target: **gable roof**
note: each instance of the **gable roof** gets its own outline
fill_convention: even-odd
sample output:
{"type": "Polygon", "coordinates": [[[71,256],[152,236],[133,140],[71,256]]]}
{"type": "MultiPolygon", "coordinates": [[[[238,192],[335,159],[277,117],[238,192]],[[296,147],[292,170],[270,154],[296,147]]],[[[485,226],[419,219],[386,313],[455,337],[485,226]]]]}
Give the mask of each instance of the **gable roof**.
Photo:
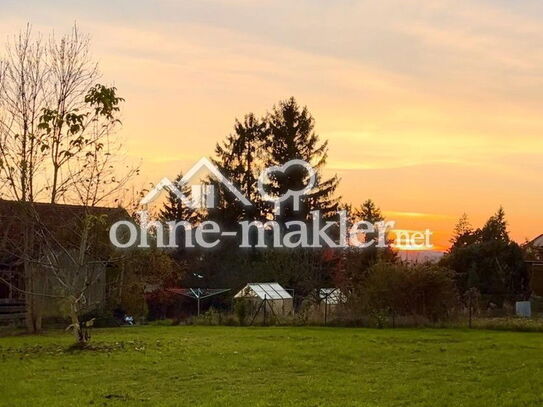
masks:
{"type": "Polygon", "coordinates": [[[236,298],[240,298],[251,297],[255,298],[271,300],[286,299],[292,299],[292,297],[282,286],[275,282],[276,283],[249,283],[233,297],[236,298]]]}
{"type": "Polygon", "coordinates": [[[534,247],[543,248],[543,234],[540,235],[531,241],[528,244],[534,247]]]}

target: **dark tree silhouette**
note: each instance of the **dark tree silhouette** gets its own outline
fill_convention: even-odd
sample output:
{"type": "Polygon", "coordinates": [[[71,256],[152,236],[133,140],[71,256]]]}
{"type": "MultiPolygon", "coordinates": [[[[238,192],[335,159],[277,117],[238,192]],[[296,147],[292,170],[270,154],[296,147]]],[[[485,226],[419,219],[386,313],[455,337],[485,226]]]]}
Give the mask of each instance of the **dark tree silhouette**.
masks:
{"type": "MultiPolygon", "coordinates": [[[[280,166],[291,160],[300,159],[310,163],[316,171],[316,185],[311,192],[304,197],[299,211],[295,213],[292,199],[282,202],[280,220],[284,221],[293,220],[306,220],[310,218],[309,213],[314,210],[320,210],[323,217],[328,217],[338,209],[338,200],[334,196],[339,180],[337,176],[326,179],[322,174],[322,170],[326,162],[327,157],[328,145],[326,141],[321,143],[314,131],[314,119],[306,107],[300,107],[294,98],[280,102],[266,118],[268,129],[266,140],[266,166],[280,166]]],[[[297,166],[284,173],[278,172],[270,175],[271,182],[267,187],[270,194],[274,196],[284,195],[288,190],[302,190],[308,183],[308,174],[304,168],[297,166]]]]}
{"type": "MultiPolygon", "coordinates": [[[[159,218],[162,222],[177,221],[186,221],[192,224],[198,220],[199,216],[198,212],[194,209],[186,205],[172,192],[168,192],[168,195],[159,213],[159,218]]],[[[176,178],[176,183],[179,189],[185,196],[190,198],[191,194],[190,187],[187,185],[179,186],[179,181],[183,178],[183,174],[181,172],[176,178]]]]}
{"type": "Polygon", "coordinates": [[[211,217],[231,226],[241,220],[263,220],[265,216],[265,208],[257,188],[257,180],[262,170],[265,151],[263,147],[266,135],[266,123],[249,112],[242,121],[236,120],[233,134],[229,135],[224,143],[217,143],[215,151],[217,157],[214,162],[221,172],[225,176],[232,182],[253,205],[245,206],[240,202],[221,184],[213,180],[208,181],[214,185],[217,193],[217,208],[210,212],[211,217]]]}
{"type": "Polygon", "coordinates": [[[455,238],[449,250],[442,260],[442,264],[454,270],[456,274],[458,285],[461,292],[474,288],[480,292],[484,300],[501,305],[505,300],[514,301],[527,298],[529,294],[529,278],[523,256],[521,247],[509,238],[504,210],[500,207],[496,214],[490,217],[482,228],[474,230],[461,219],[455,229],[455,238]]]}

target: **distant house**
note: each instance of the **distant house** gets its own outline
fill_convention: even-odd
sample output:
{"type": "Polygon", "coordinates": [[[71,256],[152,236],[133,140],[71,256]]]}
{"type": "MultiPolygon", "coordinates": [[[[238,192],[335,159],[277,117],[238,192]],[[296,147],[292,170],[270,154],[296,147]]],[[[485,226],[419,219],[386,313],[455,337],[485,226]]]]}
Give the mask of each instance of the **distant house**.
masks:
{"type": "Polygon", "coordinates": [[[543,233],[531,241],[524,245],[527,260],[526,261],[528,268],[532,293],[537,296],[543,296],[543,233]]]}
{"type": "MultiPolygon", "coordinates": [[[[54,271],[48,268],[46,260],[47,250],[61,264],[77,254],[78,244],[80,240],[78,224],[88,215],[104,217],[105,228],[115,221],[129,216],[122,208],[90,207],[74,205],[39,203],[31,204],[5,200],[0,200],[0,322],[12,319],[24,319],[24,310],[29,308],[27,292],[39,294],[32,296],[33,307],[38,310],[43,317],[65,315],[64,305],[59,302],[57,293],[61,290],[59,279],[53,275],[54,271]],[[58,243],[55,247],[44,240],[42,235],[31,235],[38,225],[48,233],[50,242],[58,243]],[[29,252],[33,253],[30,260],[29,252]]],[[[85,304],[89,310],[99,308],[105,304],[107,295],[106,288],[108,263],[103,248],[97,248],[93,255],[97,257],[92,263],[92,281],[84,281],[75,271],[71,271],[72,275],[63,276],[66,281],[75,286],[85,286],[85,304]]]]}
{"type": "Polygon", "coordinates": [[[543,261],[543,234],[541,234],[531,241],[526,244],[527,249],[532,252],[531,253],[532,255],[538,258],[543,261]]]}

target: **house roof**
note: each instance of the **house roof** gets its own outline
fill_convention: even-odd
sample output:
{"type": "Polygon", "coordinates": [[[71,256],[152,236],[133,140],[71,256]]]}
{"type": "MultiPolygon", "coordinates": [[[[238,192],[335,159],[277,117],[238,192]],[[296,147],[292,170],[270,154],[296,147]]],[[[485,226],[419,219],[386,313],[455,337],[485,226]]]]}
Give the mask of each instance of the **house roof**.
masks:
{"type": "Polygon", "coordinates": [[[12,217],[17,215],[17,210],[22,210],[26,208],[33,208],[37,214],[45,219],[46,218],[54,217],[58,220],[63,218],[66,216],[72,217],[85,214],[98,214],[115,215],[118,217],[128,216],[128,214],[124,208],[118,207],[112,207],[90,206],[54,203],[34,202],[33,203],[0,199],[0,216],[5,217],[12,217]]]}
{"type": "Polygon", "coordinates": [[[0,199],[0,262],[13,263],[12,257],[18,255],[24,238],[24,231],[30,223],[41,229],[46,229],[55,240],[65,242],[69,245],[69,242],[73,241],[79,230],[78,226],[86,216],[91,215],[95,216],[102,215],[107,217],[106,226],[110,225],[118,220],[131,218],[124,208],[116,207],[91,207],[79,205],[21,202],[0,199]]]}
{"type": "Polygon", "coordinates": [[[79,205],[42,203],[38,202],[33,203],[7,200],[0,199],[0,223],[5,232],[6,226],[11,226],[14,232],[23,227],[23,220],[37,222],[52,230],[56,231],[73,228],[78,221],[89,215],[106,215],[109,224],[121,219],[126,219],[130,217],[124,208],[116,207],[95,207],[79,205]]]}
{"type": "Polygon", "coordinates": [[[528,244],[534,247],[543,248],[543,234],[540,235],[531,241],[528,244]]]}
{"type": "Polygon", "coordinates": [[[240,298],[251,297],[255,298],[271,300],[288,299],[292,299],[292,297],[282,286],[275,282],[273,283],[249,283],[233,297],[236,298],[240,298]]]}

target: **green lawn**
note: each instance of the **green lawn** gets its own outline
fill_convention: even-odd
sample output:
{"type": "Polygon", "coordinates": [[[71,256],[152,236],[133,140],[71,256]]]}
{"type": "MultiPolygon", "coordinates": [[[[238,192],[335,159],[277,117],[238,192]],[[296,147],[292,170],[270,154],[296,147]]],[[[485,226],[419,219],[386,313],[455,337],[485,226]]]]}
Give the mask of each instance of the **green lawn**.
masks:
{"type": "Polygon", "coordinates": [[[472,330],[386,330],[331,328],[309,328],[165,327],[148,327],[94,330],[93,344],[99,349],[68,352],[71,337],[64,333],[0,338],[0,406],[138,406],[384,406],[425,406],[432,407],[455,406],[543,406],[543,334],[472,330]]]}

